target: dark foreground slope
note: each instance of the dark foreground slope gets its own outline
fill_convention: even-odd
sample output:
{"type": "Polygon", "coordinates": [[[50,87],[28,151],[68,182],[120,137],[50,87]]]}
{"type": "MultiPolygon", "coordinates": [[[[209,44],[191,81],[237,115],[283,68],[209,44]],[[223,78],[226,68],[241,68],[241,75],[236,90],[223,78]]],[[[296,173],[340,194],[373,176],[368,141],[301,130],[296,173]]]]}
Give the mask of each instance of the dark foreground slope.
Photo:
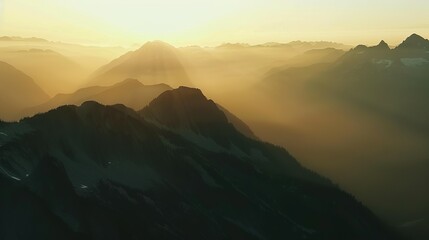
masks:
{"type": "Polygon", "coordinates": [[[352,197],[339,189],[327,180],[303,168],[284,149],[245,137],[234,128],[213,101],[206,99],[198,89],[182,88],[165,92],[139,113],[120,105],[103,106],[95,102],[86,102],[79,107],[66,106],[14,123],[0,123],[0,239],[230,239],[393,239],[376,217],[352,197]]]}

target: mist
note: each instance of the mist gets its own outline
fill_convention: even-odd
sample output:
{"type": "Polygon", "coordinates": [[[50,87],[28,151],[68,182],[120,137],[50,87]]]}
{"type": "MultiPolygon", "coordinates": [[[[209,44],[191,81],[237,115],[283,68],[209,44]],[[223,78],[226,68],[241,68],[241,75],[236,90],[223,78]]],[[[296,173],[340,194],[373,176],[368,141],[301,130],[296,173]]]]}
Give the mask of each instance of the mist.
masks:
{"type": "MultiPolygon", "coordinates": [[[[89,47],[45,41],[21,40],[0,41],[0,61],[7,62],[40,87],[49,97],[23,102],[18,99],[15,108],[2,108],[3,120],[17,120],[70,104],[79,105],[86,101],[97,101],[106,105],[123,104],[138,111],[163,92],[182,85],[199,88],[206,96],[227,109],[248,125],[258,139],[283,147],[305,167],[329,178],[342,189],[350,193],[390,225],[407,236],[423,239],[427,234],[429,214],[429,174],[429,135],[425,124],[426,118],[425,102],[414,105],[415,109],[411,109],[399,91],[394,97],[397,101],[394,107],[379,99],[376,91],[383,91],[382,87],[371,93],[357,83],[337,84],[342,79],[336,75],[326,73],[339,66],[349,54],[353,53],[352,46],[330,42],[309,42],[271,43],[255,45],[245,44],[224,44],[217,47],[204,47],[196,46],[176,48],[168,44],[158,42],[145,44],[141,48],[131,49],[108,47],[89,47]]],[[[406,94],[417,93],[411,87],[406,94]]]]}

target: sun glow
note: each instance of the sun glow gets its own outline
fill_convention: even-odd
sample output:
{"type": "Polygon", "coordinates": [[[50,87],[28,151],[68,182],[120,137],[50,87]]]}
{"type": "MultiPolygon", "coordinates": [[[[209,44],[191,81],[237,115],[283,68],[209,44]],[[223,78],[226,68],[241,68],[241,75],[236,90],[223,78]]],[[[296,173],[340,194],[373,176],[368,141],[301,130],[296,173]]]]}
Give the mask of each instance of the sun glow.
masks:
{"type": "Polygon", "coordinates": [[[77,0],[71,1],[49,0],[0,0],[3,12],[0,8],[0,35],[38,36],[57,41],[75,42],[97,44],[129,45],[155,39],[161,39],[176,45],[211,45],[226,42],[248,42],[252,43],[270,41],[315,40],[327,40],[353,44],[365,42],[373,44],[388,35],[391,39],[384,39],[395,44],[412,32],[429,33],[429,16],[426,12],[429,7],[429,2],[420,0],[398,0],[393,3],[387,0],[367,1],[368,0],[339,2],[331,0],[297,0],[285,1],[273,0],[269,1],[255,0],[246,1],[230,0],[211,1],[205,0],[184,0],[180,1],[158,0],[146,0],[142,1],[130,0],[77,0]],[[419,8],[410,8],[418,4],[419,8]],[[389,11],[383,10],[389,7],[389,11]]]}

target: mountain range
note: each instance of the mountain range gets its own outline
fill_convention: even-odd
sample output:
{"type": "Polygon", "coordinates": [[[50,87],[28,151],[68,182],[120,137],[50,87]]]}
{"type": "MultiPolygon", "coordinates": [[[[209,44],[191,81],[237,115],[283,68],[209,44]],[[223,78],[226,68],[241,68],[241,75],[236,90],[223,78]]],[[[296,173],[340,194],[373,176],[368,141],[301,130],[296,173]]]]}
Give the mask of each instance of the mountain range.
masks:
{"type": "MultiPolygon", "coordinates": [[[[19,116],[20,118],[32,116],[38,113],[43,113],[64,105],[80,105],[85,102],[90,101],[95,101],[102,104],[109,105],[122,104],[136,111],[140,110],[165,91],[173,89],[171,87],[165,84],[149,85],[145,85],[135,79],[126,79],[126,80],[108,87],[103,87],[95,86],[81,89],[71,94],[59,94],[45,102],[39,105],[28,108],[22,111],[19,116]]],[[[257,140],[257,138],[250,128],[241,120],[222,106],[217,105],[224,113],[230,123],[234,125],[237,129],[239,131],[246,136],[257,140]]]]}
{"type": "Polygon", "coordinates": [[[70,94],[59,94],[50,99],[42,104],[25,109],[21,114],[23,116],[31,116],[37,113],[45,112],[63,105],[80,105],[84,102],[89,101],[96,101],[100,103],[108,105],[123,104],[136,110],[140,109],[147,105],[151,101],[165,91],[171,89],[171,87],[165,84],[149,85],[145,85],[135,79],[128,79],[110,86],[94,86],[80,89],[70,94]]]}
{"type": "Polygon", "coordinates": [[[309,50],[322,49],[330,48],[341,49],[345,50],[351,48],[344,44],[334,42],[322,41],[315,42],[297,41],[293,41],[288,43],[270,42],[259,44],[253,45],[245,43],[224,43],[216,47],[218,48],[231,49],[250,48],[285,48],[291,51],[295,51],[304,52],[309,50]]]}
{"type": "Polygon", "coordinates": [[[13,123],[0,122],[0,193],[0,235],[5,239],[226,239],[395,239],[390,231],[367,209],[353,198],[326,179],[304,168],[284,149],[246,137],[233,126],[215,102],[206,98],[200,90],[184,87],[165,91],[142,110],[135,111],[122,105],[105,106],[95,102],[86,102],[79,106],[63,106],[45,113],[13,123]]]}
{"type": "Polygon", "coordinates": [[[425,106],[429,99],[427,92],[429,91],[429,51],[429,40],[425,39],[418,35],[413,34],[393,50],[382,40],[379,45],[372,47],[360,45],[351,50],[333,63],[322,63],[309,66],[272,70],[266,77],[262,85],[276,92],[280,95],[282,90],[298,91],[324,98],[328,98],[335,101],[340,100],[346,104],[383,117],[408,128],[429,133],[429,112],[425,106]]]}

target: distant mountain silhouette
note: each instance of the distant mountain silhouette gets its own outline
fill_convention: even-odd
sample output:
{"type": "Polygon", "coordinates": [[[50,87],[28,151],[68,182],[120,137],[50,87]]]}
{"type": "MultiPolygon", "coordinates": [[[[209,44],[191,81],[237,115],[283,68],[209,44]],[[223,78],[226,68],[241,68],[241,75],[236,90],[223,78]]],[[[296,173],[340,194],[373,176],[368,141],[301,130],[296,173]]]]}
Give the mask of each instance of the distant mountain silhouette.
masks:
{"type": "Polygon", "coordinates": [[[135,78],[145,84],[159,84],[163,83],[175,87],[192,84],[187,73],[181,61],[180,54],[174,47],[165,43],[158,41],[153,42],[148,42],[139,49],[135,51],[129,52],[97,70],[88,83],[88,85],[110,85],[121,81],[127,78],[135,78]]]}
{"type": "Polygon", "coordinates": [[[331,48],[326,48],[324,49],[314,49],[304,52],[304,53],[290,59],[288,64],[270,70],[268,74],[276,72],[287,69],[293,67],[299,67],[308,66],[316,64],[327,63],[335,62],[347,52],[339,49],[331,48]]]}
{"type": "Polygon", "coordinates": [[[252,45],[245,43],[224,43],[216,48],[231,49],[256,48],[283,48],[288,49],[292,51],[308,51],[314,49],[324,49],[328,48],[345,49],[349,49],[349,47],[343,44],[339,43],[323,41],[315,42],[298,41],[294,41],[287,43],[269,42],[261,44],[252,45]]]}
{"type": "Polygon", "coordinates": [[[0,237],[21,236],[16,239],[161,239],[395,239],[374,215],[352,197],[339,189],[329,181],[305,169],[283,149],[248,138],[236,130],[213,101],[209,100],[197,89],[182,87],[162,94],[139,113],[122,106],[104,106],[94,102],[85,102],[80,107],[64,106],[17,123],[0,123],[0,132],[5,133],[0,138],[0,193],[0,215],[2,220],[0,237]]]}
{"type": "Polygon", "coordinates": [[[30,48],[32,49],[20,50],[6,50],[0,51],[0,61],[4,61],[18,68],[30,76],[49,94],[56,94],[59,92],[64,92],[73,90],[79,86],[80,82],[88,73],[82,66],[63,55],[55,51],[46,49],[30,48]]]}
{"type": "Polygon", "coordinates": [[[49,96],[28,76],[19,70],[8,64],[4,62],[0,62],[0,120],[9,120],[16,119],[20,111],[34,104],[38,104],[43,102],[49,99],[49,96]]]}
{"type": "Polygon", "coordinates": [[[424,49],[429,50],[429,40],[422,37],[416,34],[413,34],[409,37],[398,46],[399,49],[424,49]]]}
{"type": "Polygon", "coordinates": [[[163,92],[171,89],[172,88],[165,84],[149,85],[145,85],[135,79],[128,79],[114,85],[106,87],[99,87],[99,86],[84,88],[77,91],[71,94],[59,94],[43,104],[29,108],[22,112],[22,116],[29,116],[56,108],[63,105],[79,105],[86,101],[96,101],[106,105],[123,104],[135,110],[140,110],[163,92]]]}
{"type": "Polygon", "coordinates": [[[427,92],[429,91],[429,53],[426,48],[429,41],[417,35],[413,34],[396,48],[392,49],[383,41],[378,45],[373,47],[360,45],[351,50],[334,63],[320,64],[300,68],[276,69],[270,72],[263,84],[267,87],[269,92],[276,91],[281,91],[286,88],[292,89],[292,85],[301,91],[314,94],[322,94],[327,98],[342,99],[343,103],[351,104],[362,109],[387,118],[401,125],[409,127],[419,131],[429,132],[429,112],[425,106],[429,99],[427,92]]]}
{"type": "Polygon", "coordinates": [[[0,41],[13,41],[30,42],[48,42],[48,40],[40,38],[33,37],[29,38],[20,37],[14,36],[2,36],[1,38],[0,36],[0,41]]]}
{"type": "Polygon", "coordinates": [[[242,43],[226,43],[222,44],[216,47],[216,48],[225,49],[235,49],[246,48],[251,46],[250,44],[242,43]]]}

